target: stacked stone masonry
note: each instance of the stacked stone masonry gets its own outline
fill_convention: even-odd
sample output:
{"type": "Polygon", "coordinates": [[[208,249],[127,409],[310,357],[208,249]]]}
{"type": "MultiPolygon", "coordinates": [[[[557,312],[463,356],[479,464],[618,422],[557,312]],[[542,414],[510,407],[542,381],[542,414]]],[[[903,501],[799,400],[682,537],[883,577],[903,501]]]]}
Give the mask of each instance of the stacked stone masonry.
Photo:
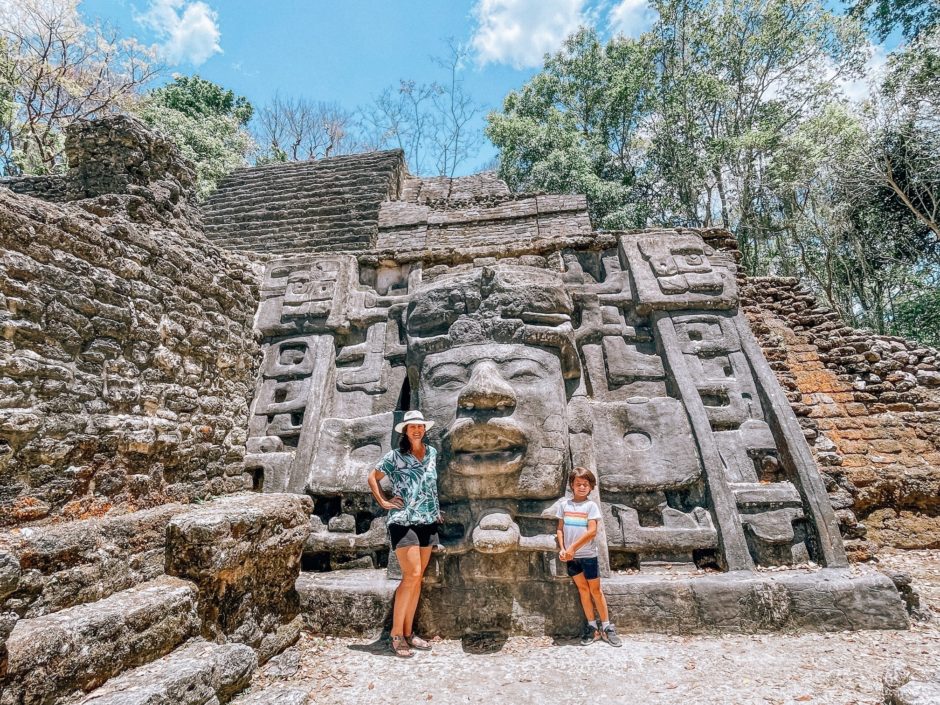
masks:
{"type": "Polygon", "coordinates": [[[847,327],[836,313],[821,305],[810,291],[791,278],[751,278],[742,291],[746,313],[766,355],[785,389],[829,484],[830,494],[851,551],[858,559],[871,555],[878,545],[905,548],[940,548],[940,352],[912,341],[847,327]]]}
{"type": "Polygon", "coordinates": [[[130,509],[236,491],[246,486],[240,471],[247,417],[259,351],[250,326],[257,300],[255,265],[241,256],[215,247],[190,226],[188,217],[174,218],[188,208],[160,182],[148,194],[103,196],[67,204],[52,204],[0,190],[0,414],[0,525],[10,525],[56,516],[71,520],[103,513],[116,506],[130,509]]]}
{"type": "Polygon", "coordinates": [[[298,162],[237,170],[221,182],[219,189],[203,206],[205,233],[210,240],[229,249],[260,254],[282,254],[316,250],[333,251],[370,249],[375,244],[380,203],[397,196],[404,168],[403,156],[400,150],[339,157],[309,162],[298,162]]]}
{"type": "Polygon", "coordinates": [[[247,684],[252,670],[296,641],[300,630],[299,599],[293,586],[299,574],[301,549],[309,531],[310,499],[302,496],[248,493],[227,496],[199,505],[168,505],[135,513],[91,520],[17,528],[0,533],[0,705],[25,705],[72,702],[89,693],[81,702],[134,704],[223,702],[247,684]]]}

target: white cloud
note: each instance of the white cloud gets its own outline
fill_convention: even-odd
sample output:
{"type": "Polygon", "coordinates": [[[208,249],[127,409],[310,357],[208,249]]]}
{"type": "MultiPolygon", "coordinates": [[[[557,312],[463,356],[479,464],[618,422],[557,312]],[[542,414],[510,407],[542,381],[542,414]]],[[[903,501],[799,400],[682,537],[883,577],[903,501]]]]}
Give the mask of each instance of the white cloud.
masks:
{"type": "Polygon", "coordinates": [[[218,14],[204,2],[198,0],[191,2],[184,0],[152,0],[147,11],[136,17],[137,21],[154,30],[162,41],[161,52],[171,64],[178,64],[187,62],[197,66],[202,64],[214,54],[223,52],[219,43],[221,34],[217,25],[218,14]]]}
{"type": "Polygon", "coordinates": [[[505,63],[517,68],[541,66],[544,54],[557,50],[567,36],[577,29],[578,25],[589,23],[589,18],[584,8],[586,0],[479,0],[472,11],[478,23],[471,41],[480,63],[505,63]]]}
{"type": "Polygon", "coordinates": [[[608,22],[612,32],[630,37],[638,37],[652,25],[656,17],[656,13],[650,6],[648,0],[621,0],[609,11],[608,22]]]}
{"type": "Polygon", "coordinates": [[[843,94],[850,100],[854,102],[862,102],[868,99],[872,92],[872,85],[880,83],[884,78],[888,55],[884,45],[869,45],[869,55],[864,67],[862,76],[838,81],[839,86],[843,94]]]}

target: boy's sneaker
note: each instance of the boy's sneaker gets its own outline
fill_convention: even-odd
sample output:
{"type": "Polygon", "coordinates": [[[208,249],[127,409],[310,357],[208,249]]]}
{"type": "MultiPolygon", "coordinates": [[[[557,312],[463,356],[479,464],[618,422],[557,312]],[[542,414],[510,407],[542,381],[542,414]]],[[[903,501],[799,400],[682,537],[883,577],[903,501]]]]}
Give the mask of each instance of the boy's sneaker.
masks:
{"type": "Polygon", "coordinates": [[[587,646],[592,644],[599,636],[598,630],[593,627],[589,624],[585,623],[581,633],[580,642],[581,646],[587,646]]]}
{"type": "Polygon", "coordinates": [[[613,624],[609,624],[601,630],[601,637],[608,642],[611,646],[618,647],[622,646],[622,640],[616,632],[616,630],[613,624]]]}

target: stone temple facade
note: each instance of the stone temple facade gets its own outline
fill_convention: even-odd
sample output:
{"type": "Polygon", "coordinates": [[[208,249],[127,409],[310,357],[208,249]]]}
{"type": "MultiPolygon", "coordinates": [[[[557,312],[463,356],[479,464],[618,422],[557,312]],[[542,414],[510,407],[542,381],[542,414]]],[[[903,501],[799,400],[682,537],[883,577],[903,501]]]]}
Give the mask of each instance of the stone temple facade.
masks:
{"type": "Polygon", "coordinates": [[[556,557],[554,505],[574,464],[592,468],[600,480],[596,496],[605,517],[602,557],[612,609],[625,628],[694,630],[722,625],[800,626],[825,617],[847,627],[866,620],[847,603],[892,603],[894,590],[885,580],[850,580],[839,573],[848,565],[837,520],[804,435],[739,306],[735,260],[692,231],[593,232],[583,196],[519,195],[488,174],[458,179],[420,179],[407,174],[401,155],[394,152],[243,170],[228,178],[204,208],[207,237],[228,248],[256,253],[266,260],[255,327],[262,337],[262,362],[248,426],[245,466],[257,491],[303,493],[315,500],[311,534],[305,547],[301,593],[322,630],[352,629],[354,622],[329,616],[352,595],[361,596],[365,624],[382,618],[396,573],[381,515],[367,491],[365,474],[391,446],[393,427],[404,411],[416,407],[436,422],[429,438],[441,451],[439,468],[444,517],[442,549],[434,559],[421,621],[445,635],[477,630],[534,633],[573,629],[578,621],[569,581],[556,557]],[[712,602],[717,594],[737,602],[736,609],[712,602]],[[766,614],[752,606],[766,598],[772,603],[766,614]]]}
{"type": "Polygon", "coordinates": [[[555,556],[553,504],[565,491],[565,475],[574,464],[590,467],[600,479],[595,498],[603,509],[602,561],[610,610],[621,631],[666,631],[905,628],[909,622],[898,588],[907,582],[847,564],[870,549],[861,519],[881,512],[879,538],[934,519],[940,466],[936,351],[845,329],[791,280],[747,280],[737,271],[734,241],[720,231],[596,232],[580,195],[513,194],[493,175],[428,180],[409,175],[399,151],[238,170],[199,208],[192,199],[193,173],[168,141],[129,118],[115,117],[73,127],[66,143],[71,171],[64,177],[6,179],[0,195],[0,705],[70,702],[104,705],[304,702],[235,697],[256,668],[295,640],[302,625],[327,634],[381,631],[398,579],[381,512],[368,493],[365,473],[396,441],[392,429],[405,410],[417,408],[436,421],[431,440],[441,450],[442,546],[431,561],[418,617],[422,631],[441,635],[574,633],[581,623],[574,589],[555,556]]]}

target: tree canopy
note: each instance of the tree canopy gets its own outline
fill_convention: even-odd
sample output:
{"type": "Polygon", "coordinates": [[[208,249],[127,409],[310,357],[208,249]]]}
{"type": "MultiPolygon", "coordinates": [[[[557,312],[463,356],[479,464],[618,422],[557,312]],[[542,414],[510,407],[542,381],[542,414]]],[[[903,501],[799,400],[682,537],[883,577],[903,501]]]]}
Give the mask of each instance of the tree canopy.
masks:
{"type": "Polygon", "coordinates": [[[197,76],[175,76],[171,83],[150,92],[133,108],[145,122],[165,133],[175,141],[183,155],[195,164],[197,177],[197,195],[203,197],[214,190],[219,180],[236,168],[248,165],[249,157],[255,152],[255,144],[245,126],[251,118],[254,109],[245,97],[236,96],[233,92],[197,76]]]}
{"type": "Polygon", "coordinates": [[[870,47],[857,19],[838,15],[816,0],[653,0],[659,16],[649,31],[635,40],[619,36],[603,41],[595,30],[583,28],[568,38],[560,52],[546,56],[543,68],[520,89],[506,96],[501,110],[489,114],[487,133],[499,150],[499,172],[515,190],[549,190],[587,193],[595,225],[608,229],[660,226],[725,227],[736,235],[748,273],[797,275],[809,281],[848,321],[884,332],[913,331],[922,341],[940,343],[937,285],[940,281],[940,189],[940,57],[936,30],[927,31],[892,54],[883,76],[870,76],[870,96],[861,102],[848,101],[843,87],[861,78],[870,47]],[[915,331],[908,326],[916,310],[925,324],[915,331]]]}

